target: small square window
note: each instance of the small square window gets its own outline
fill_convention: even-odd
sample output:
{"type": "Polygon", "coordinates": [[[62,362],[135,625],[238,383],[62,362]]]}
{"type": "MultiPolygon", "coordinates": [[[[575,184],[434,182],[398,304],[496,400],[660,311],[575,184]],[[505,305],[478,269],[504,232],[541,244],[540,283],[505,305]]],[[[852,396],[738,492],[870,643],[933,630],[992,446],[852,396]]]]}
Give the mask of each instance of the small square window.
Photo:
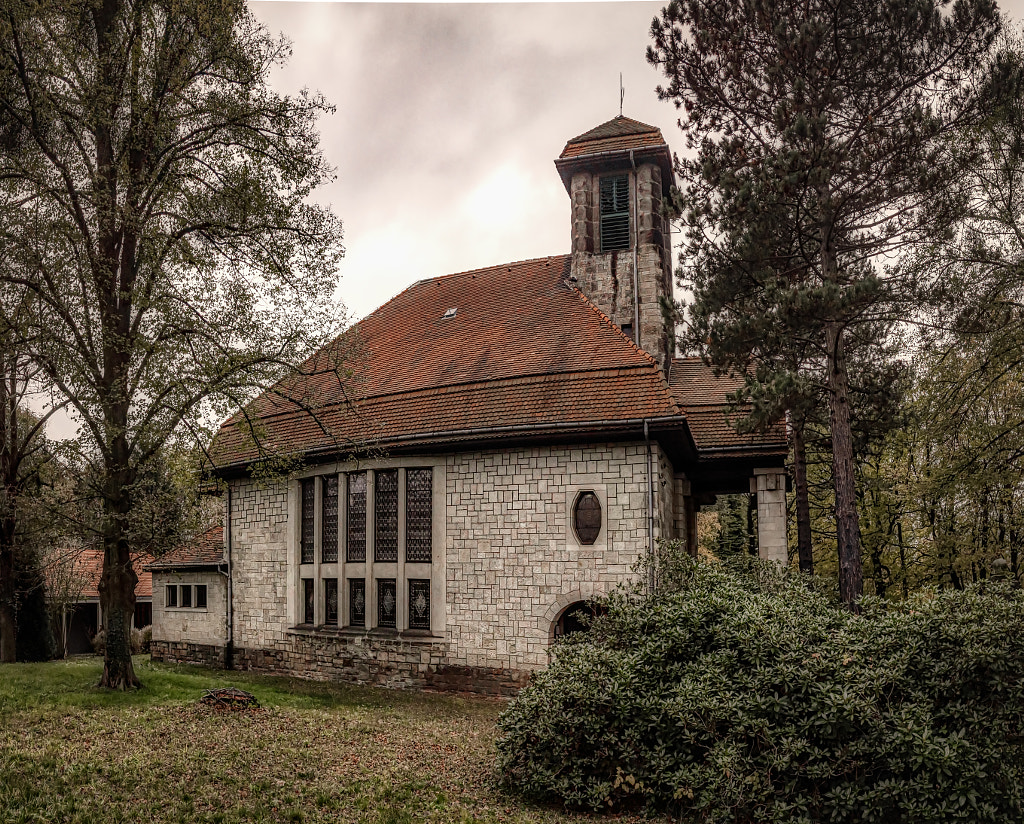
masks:
{"type": "Polygon", "coordinates": [[[178,600],[177,595],[178,587],[175,585],[168,585],[166,588],[166,607],[177,607],[178,600]]]}
{"type": "Polygon", "coordinates": [[[188,585],[182,585],[180,588],[180,606],[184,608],[192,608],[192,587],[188,585]]]}
{"type": "Polygon", "coordinates": [[[338,625],[338,578],[331,578],[324,581],[325,591],[325,624],[330,625],[338,625]]]}
{"type": "Polygon", "coordinates": [[[207,606],[207,585],[195,585],[195,607],[205,609],[207,606]]]}
{"type": "Polygon", "coordinates": [[[366,583],[364,578],[356,578],[354,579],[349,579],[349,604],[350,608],[349,625],[355,627],[365,627],[366,623],[366,583]]]}

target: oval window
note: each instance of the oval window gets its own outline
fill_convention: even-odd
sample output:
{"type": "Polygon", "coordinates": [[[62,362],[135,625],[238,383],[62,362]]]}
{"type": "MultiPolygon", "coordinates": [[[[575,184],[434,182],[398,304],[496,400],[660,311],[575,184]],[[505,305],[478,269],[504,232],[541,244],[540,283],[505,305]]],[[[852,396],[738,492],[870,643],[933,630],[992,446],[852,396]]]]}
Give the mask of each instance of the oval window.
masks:
{"type": "Polygon", "coordinates": [[[579,542],[584,545],[592,545],[596,541],[601,529],[601,519],[602,515],[600,502],[596,494],[591,491],[580,493],[576,501],[573,516],[574,529],[579,542]]]}

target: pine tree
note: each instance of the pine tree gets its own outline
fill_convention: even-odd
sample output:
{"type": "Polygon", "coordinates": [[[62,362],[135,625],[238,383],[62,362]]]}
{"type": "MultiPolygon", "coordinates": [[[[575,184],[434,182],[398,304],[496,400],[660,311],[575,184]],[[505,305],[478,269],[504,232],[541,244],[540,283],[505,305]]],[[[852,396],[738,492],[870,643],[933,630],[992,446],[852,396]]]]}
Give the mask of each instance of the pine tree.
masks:
{"type": "Polygon", "coordinates": [[[686,112],[681,124],[694,157],[679,163],[684,185],[677,204],[685,213],[685,258],[690,260],[696,302],[709,298],[709,327],[749,342],[778,334],[781,360],[796,360],[809,348],[821,359],[829,414],[841,597],[853,606],[864,590],[856,493],[849,348],[858,325],[884,323],[903,312],[908,290],[888,276],[882,262],[902,246],[945,230],[957,215],[958,202],[945,196],[960,169],[948,137],[981,115],[985,102],[969,81],[988,53],[1001,24],[992,0],[958,0],[949,11],[939,0],[817,0],[796,4],[759,0],[674,0],[653,23],[648,59],[663,70],[669,82],[658,93],[686,112]],[[715,327],[715,306],[754,290],[766,309],[740,328],[715,327]]]}

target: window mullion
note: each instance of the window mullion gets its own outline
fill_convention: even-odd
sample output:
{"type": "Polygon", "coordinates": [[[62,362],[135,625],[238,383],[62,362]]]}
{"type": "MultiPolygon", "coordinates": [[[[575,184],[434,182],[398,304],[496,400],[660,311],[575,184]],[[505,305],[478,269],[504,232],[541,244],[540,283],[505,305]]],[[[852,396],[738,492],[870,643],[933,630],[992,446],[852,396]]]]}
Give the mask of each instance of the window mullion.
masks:
{"type": "Polygon", "coordinates": [[[407,587],[405,573],[405,564],[406,546],[405,542],[406,530],[406,469],[401,467],[398,471],[397,509],[398,525],[396,591],[396,628],[399,632],[408,628],[407,605],[407,587]]]}
{"type": "Polygon", "coordinates": [[[375,560],[376,554],[376,471],[366,470],[366,550],[365,567],[366,629],[376,626],[376,617],[378,613],[375,560]]]}

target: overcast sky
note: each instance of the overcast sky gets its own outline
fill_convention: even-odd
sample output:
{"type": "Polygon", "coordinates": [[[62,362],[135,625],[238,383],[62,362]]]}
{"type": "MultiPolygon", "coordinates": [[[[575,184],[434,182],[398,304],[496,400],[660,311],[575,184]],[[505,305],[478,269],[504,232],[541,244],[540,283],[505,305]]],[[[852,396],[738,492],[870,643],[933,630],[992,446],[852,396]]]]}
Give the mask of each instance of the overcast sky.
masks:
{"type": "MultiPolygon", "coordinates": [[[[619,72],[626,90],[623,114],[660,128],[674,151],[684,149],[673,104],[657,100],[658,71],[645,61],[651,21],[664,2],[426,4],[301,2],[256,0],[249,3],[256,16],[274,32],[282,32],[293,42],[293,58],[271,81],[280,91],[320,90],[338,111],[321,122],[322,144],[338,180],[319,194],[344,221],[346,254],[336,296],[357,320],[420,278],[570,251],[568,198],[552,164],[567,140],[619,114],[619,72]]],[[[1024,17],[1024,0],[1001,3],[1017,21],[1024,17]]]]}
{"type": "Polygon", "coordinates": [[[321,122],[322,148],[337,171],[337,181],[319,195],[344,221],[346,256],[340,268],[338,295],[356,319],[363,316],[418,279],[569,251],[569,199],[552,164],[567,140],[619,114],[619,72],[626,90],[623,114],[660,127],[671,145],[682,145],[674,105],[657,100],[658,72],[644,60],[651,21],[663,4],[659,2],[536,4],[376,4],[274,2],[251,2],[255,15],[274,32],[282,32],[293,42],[294,54],[288,66],[272,78],[278,90],[317,89],[338,108],[321,122]]]}

